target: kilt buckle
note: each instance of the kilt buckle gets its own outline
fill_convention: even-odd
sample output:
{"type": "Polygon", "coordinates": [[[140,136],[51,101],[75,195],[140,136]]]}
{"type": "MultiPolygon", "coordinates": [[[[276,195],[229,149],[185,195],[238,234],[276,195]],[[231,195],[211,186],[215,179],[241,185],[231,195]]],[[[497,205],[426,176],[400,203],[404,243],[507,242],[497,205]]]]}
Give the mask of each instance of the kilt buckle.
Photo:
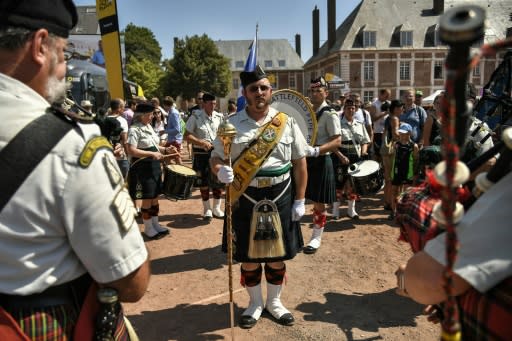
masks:
{"type": "Polygon", "coordinates": [[[269,177],[265,178],[257,178],[257,188],[261,188],[270,187],[272,184],[272,178],[268,178],[269,177]]]}

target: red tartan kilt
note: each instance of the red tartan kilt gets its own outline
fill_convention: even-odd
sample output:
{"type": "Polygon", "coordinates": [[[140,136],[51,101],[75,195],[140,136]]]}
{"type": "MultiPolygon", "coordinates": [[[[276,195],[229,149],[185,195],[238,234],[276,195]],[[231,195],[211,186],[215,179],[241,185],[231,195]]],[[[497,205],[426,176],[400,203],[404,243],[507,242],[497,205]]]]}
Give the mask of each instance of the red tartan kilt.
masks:
{"type": "Polygon", "coordinates": [[[480,293],[474,289],[471,289],[463,295],[458,298],[459,308],[461,313],[462,341],[473,340],[511,340],[512,336],[512,277],[509,277],[484,294],[480,293]]]}
{"type": "MultiPolygon", "coordinates": [[[[512,340],[512,277],[510,277],[483,294],[472,288],[457,299],[459,308],[462,333],[462,340],[477,340],[481,341],[488,340],[512,340]]],[[[432,215],[433,206],[441,200],[439,196],[431,191],[429,185],[424,185],[417,187],[411,187],[404,191],[397,204],[396,220],[400,226],[400,240],[408,242],[414,253],[422,250],[427,242],[442,232],[432,215]]]]}
{"type": "Polygon", "coordinates": [[[431,192],[429,185],[423,185],[418,187],[410,187],[405,190],[398,201],[396,211],[396,220],[400,226],[400,240],[408,242],[411,246],[413,252],[415,253],[423,249],[427,241],[433,238],[441,232],[436,221],[432,216],[433,206],[440,201],[439,196],[431,192]]]}

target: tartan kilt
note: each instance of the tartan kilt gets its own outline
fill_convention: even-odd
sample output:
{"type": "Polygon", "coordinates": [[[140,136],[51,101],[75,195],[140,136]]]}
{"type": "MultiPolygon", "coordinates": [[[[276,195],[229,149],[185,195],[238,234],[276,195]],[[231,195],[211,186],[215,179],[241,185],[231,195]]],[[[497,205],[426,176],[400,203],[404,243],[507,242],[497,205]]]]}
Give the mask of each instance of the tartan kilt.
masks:
{"type": "Polygon", "coordinates": [[[328,204],[336,201],[336,190],[335,177],[332,160],[330,155],[322,155],[315,158],[311,157],[307,158],[308,181],[306,189],[305,197],[313,202],[322,203],[326,203],[328,204]]]}
{"type": "Polygon", "coordinates": [[[510,340],[512,337],[512,277],[509,277],[485,293],[485,295],[472,288],[463,295],[458,298],[462,336],[462,340],[476,340],[480,341],[489,340],[510,340]]]}
{"type": "MultiPolygon", "coordinates": [[[[281,194],[286,189],[284,193],[275,203],[278,209],[279,215],[281,222],[285,252],[285,256],[270,258],[261,258],[255,259],[248,256],[250,232],[251,221],[253,212],[254,204],[242,195],[237,202],[234,203],[232,209],[232,227],[234,235],[233,248],[233,258],[238,262],[257,263],[283,261],[293,259],[299,251],[303,248],[304,244],[303,237],[300,225],[300,221],[292,221],[292,217],[291,212],[295,194],[293,176],[291,178],[273,186],[260,189],[253,187],[248,187],[245,192],[248,196],[257,201],[265,199],[271,200],[281,194]],[[291,183],[287,189],[286,186],[291,180],[291,183]]],[[[224,219],[222,242],[222,251],[227,253],[227,218],[224,219]]]]}
{"type": "MultiPolygon", "coordinates": [[[[472,288],[462,295],[457,297],[462,335],[462,340],[476,340],[480,341],[489,340],[511,340],[512,334],[512,277],[509,277],[485,293],[481,293],[472,288]]],[[[434,205],[441,200],[440,195],[427,184],[406,189],[398,201],[397,208],[396,220],[400,226],[400,240],[408,242],[414,253],[421,251],[429,240],[434,238],[443,231],[431,215],[434,205]]]]}

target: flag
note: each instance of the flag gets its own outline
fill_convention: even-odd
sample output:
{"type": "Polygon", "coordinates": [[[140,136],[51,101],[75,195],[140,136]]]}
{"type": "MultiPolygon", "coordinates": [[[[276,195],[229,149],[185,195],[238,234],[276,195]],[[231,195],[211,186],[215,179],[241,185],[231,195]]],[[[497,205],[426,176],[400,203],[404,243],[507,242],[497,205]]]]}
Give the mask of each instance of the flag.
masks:
{"type": "MultiPolygon", "coordinates": [[[[256,27],[256,32],[255,37],[249,48],[249,54],[245,63],[244,72],[250,72],[255,70],[257,63],[257,42],[258,28],[258,24],[256,27]]],[[[243,85],[240,85],[238,93],[237,104],[237,111],[240,111],[245,108],[245,98],[242,94],[243,85]]]]}

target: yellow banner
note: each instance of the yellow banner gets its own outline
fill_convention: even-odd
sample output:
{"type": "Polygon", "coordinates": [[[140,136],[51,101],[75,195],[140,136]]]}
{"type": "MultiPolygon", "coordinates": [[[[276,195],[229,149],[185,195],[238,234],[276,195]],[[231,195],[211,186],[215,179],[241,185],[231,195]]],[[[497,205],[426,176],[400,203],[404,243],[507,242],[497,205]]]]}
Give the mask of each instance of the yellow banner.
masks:
{"type": "Polygon", "coordinates": [[[96,3],[97,16],[99,22],[102,39],[103,53],[104,54],[107,77],[109,85],[109,90],[111,98],[124,98],[122,61],[121,50],[116,2],[115,0],[97,0],[96,3]]]}

